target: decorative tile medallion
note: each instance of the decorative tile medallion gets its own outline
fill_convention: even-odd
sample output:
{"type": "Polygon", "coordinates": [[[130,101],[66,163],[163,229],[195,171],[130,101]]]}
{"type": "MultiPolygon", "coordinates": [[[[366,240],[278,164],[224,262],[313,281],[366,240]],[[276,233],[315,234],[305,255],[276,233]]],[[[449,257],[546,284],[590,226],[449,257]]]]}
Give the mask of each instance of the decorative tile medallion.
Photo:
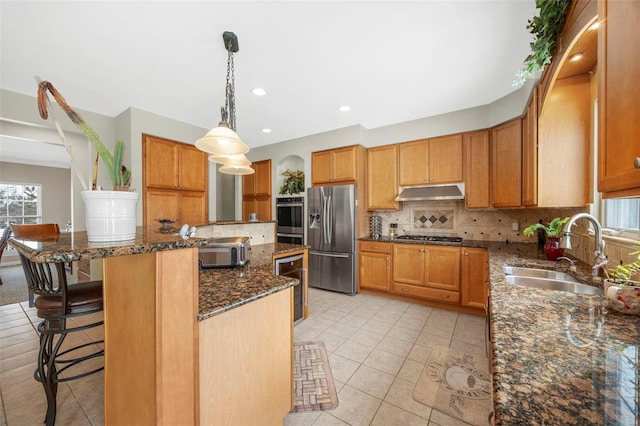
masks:
{"type": "Polygon", "coordinates": [[[412,228],[415,230],[428,230],[432,229],[445,230],[454,230],[454,209],[432,209],[416,208],[412,210],[412,228]]]}

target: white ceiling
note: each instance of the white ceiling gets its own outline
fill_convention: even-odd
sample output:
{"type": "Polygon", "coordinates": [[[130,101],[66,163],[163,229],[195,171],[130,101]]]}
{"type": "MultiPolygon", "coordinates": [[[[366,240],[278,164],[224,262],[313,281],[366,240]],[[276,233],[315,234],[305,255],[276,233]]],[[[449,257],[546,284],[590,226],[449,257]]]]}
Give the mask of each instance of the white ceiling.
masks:
{"type": "Polygon", "coordinates": [[[0,88],[32,96],[36,95],[35,75],[52,82],[73,107],[114,117],[131,106],[208,129],[220,122],[219,108],[223,105],[227,54],[221,36],[227,30],[237,33],[240,49],[235,56],[237,132],[251,148],[357,124],[373,128],[487,104],[512,92],[515,75],[529,52],[532,37],[526,29],[527,22],[536,12],[534,0],[402,1],[83,1],[0,1],[0,88]],[[256,86],[266,90],[266,96],[258,97],[250,93],[256,86]],[[353,108],[347,113],[337,111],[342,104],[353,108]],[[260,130],[266,127],[273,130],[269,135],[260,130]]]}

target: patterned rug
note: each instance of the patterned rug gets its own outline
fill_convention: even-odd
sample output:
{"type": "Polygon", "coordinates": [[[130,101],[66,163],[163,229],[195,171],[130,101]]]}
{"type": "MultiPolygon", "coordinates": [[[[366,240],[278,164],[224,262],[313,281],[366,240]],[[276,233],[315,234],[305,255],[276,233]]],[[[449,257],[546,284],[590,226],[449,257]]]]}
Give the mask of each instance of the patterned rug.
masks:
{"type": "Polygon", "coordinates": [[[472,355],[457,351],[450,351],[445,347],[435,347],[430,354],[425,367],[414,389],[413,396],[415,400],[436,410],[463,421],[475,425],[486,425],[492,408],[491,398],[492,390],[491,379],[488,373],[488,361],[486,357],[472,355]]]}
{"type": "Polygon", "coordinates": [[[291,412],[299,412],[319,410],[329,410],[337,407],[338,403],[336,390],[324,344],[320,341],[314,342],[294,342],[294,407],[291,412]]]}

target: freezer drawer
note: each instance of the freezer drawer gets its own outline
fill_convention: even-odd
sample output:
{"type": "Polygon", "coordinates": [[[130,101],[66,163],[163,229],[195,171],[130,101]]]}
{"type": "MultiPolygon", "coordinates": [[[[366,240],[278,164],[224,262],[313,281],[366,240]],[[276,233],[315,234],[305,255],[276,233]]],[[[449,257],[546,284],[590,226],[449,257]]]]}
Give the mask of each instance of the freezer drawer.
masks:
{"type": "Polygon", "coordinates": [[[311,250],[309,253],[309,286],[329,290],[340,292],[352,295],[356,294],[356,278],[355,255],[348,253],[320,252],[311,250]]]}

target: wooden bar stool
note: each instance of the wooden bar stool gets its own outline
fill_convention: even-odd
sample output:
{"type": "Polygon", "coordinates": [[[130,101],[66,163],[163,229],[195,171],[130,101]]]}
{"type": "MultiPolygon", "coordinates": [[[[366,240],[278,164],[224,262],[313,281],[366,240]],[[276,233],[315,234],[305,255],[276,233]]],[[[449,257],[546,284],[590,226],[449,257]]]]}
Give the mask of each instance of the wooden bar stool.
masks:
{"type": "MultiPolygon", "coordinates": [[[[98,349],[87,354],[78,355],[78,350],[103,342],[92,342],[61,350],[65,338],[69,333],[81,331],[102,325],[102,320],[79,326],[69,326],[67,319],[101,312],[103,308],[102,281],[94,281],[68,285],[65,269],[65,263],[40,263],[32,261],[20,253],[21,261],[29,289],[37,296],[34,303],[37,310],[37,316],[43,320],[37,327],[40,337],[40,341],[37,368],[34,373],[34,378],[42,383],[47,399],[47,411],[44,423],[48,426],[55,424],[58,383],[78,379],[103,370],[105,365],[92,369],[83,369],[77,365],[91,359],[104,356],[104,350],[98,349]],[[65,371],[65,378],[59,375],[65,371]]],[[[17,225],[11,224],[14,239],[38,241],[45,241],[60,237],[58,224],[17,225]]]]}

